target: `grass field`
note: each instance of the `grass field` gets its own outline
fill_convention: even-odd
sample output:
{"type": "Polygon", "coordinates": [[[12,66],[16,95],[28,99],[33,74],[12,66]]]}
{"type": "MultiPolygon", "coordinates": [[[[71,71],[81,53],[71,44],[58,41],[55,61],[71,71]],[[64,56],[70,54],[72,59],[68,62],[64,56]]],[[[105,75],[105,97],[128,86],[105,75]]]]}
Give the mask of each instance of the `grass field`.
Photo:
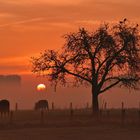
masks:
{"type": "Polygon", "coordinates": [[[85,109],[87,110],[80,109],[82,110],[74,110],[73,116],[71,116],[70,110],[57,110],[46,112],[45,111],[42,118],[41,113],[40,111],[28,111],[28,110],[13,112],[13,114],[12,118],[8,117],[1,117],[0,122],[0,140],[32,140],[30,139],[37,140],[91,140],[116,140],[120,139],[120,140],[124,139],[131,140],[140,140],[140,121],[139,114],[138,110],[133,109],[131,110],[126,110],[126,112],[122,123],[122,119],[121,110],[116,110],[102,111],[102,113],[98,118],[93,116],[90,110],[85,109]]]}

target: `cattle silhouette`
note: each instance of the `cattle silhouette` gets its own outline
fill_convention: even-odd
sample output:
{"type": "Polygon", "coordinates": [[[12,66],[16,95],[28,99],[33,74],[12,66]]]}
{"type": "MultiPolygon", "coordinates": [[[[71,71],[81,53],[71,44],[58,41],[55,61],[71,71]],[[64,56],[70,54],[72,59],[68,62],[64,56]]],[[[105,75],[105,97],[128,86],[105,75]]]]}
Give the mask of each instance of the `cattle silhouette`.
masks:
{"type": "Polygon", "coordinates": [[[39,100],[39,101],[35,103],[35,110],[49,110],[49,105],[47,100],[39,100]]]}
{"type": "Polygon", "coordinates": [[[0,112],[1,116],[8,114],[9,115],[10,108],[10,104],[8,100],[0,100],[0,112]]]}

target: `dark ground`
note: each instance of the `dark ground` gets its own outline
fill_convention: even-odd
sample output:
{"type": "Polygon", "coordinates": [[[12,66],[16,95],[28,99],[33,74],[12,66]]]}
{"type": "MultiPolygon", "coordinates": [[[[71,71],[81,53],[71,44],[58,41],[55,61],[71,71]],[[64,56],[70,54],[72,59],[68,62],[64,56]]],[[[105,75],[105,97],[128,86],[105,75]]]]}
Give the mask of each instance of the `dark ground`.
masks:
{"type": "Polygon", "coordinates": [[[106,111],[103,113],[100,119],[97,119],[93,117],[90,113],[91,112],[80,110],[82,111],[76,111],[74,112],[74,116],[70,116],[70,111],[66,111],[56,110],[58,111],[53,111],[45,113],[44,112],[44,117],[42,121],[41,117],[41,113],[40,112],[30,111],[21,111],[15,112],[14,111],[12,120],[8,117],[0,119],[0,140],[126,140],[140,140],[140,121],[138,117],[137,112],[134,110],[126,114],[124,122],[122,123],[120,111],[119,110],[115,111],[111,111],[108,115],[106,111]]]}

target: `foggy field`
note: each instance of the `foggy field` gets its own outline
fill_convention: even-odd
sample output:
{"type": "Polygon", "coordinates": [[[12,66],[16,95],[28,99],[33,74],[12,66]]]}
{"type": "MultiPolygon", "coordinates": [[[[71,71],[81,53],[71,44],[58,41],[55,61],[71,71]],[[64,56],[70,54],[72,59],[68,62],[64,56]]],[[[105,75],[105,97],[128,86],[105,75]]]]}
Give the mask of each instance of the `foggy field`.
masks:
{"type": "Polygon", "coordinates": [[[70,110],[57,110],[46,112],[45,111],[43,117],[41,117],[41,112],[39,111],[21,111],[13,112],[13,116],[12,118],[8,117],[4,117],[0,119],[0,140],[31,140],[29,139],[38,140],[72,140],[70,139],[76,140],[80,139],[81,140],[102,140],[102,139],[106,140],[110,140],[114,139],[116,140],[120,139],[135,140],[139,140],[140,138],[140,121],[139,114],[138,110],[133,109],[131,110],[127,110],[125,116],[122,121],[121,110],[115,110],[103,111],[99,118],[96,118],[92,115],[90,110],[84,110],[80,109],[82,110],[74,110],[73,116],[71,116],[70,110]]]}

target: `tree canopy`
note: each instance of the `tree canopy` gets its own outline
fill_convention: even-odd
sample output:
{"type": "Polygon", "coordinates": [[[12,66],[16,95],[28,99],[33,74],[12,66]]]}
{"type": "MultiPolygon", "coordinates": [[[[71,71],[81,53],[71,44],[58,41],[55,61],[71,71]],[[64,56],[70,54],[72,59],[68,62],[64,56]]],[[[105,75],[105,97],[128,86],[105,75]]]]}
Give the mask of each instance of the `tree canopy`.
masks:
{"type": "Polygon", "coordinates": [[[102,93],[108,90],[117,85],[122,86],[129,88],[138,89],[138,85],[140,77],[140,50],[139,43],[140,37],[137,23],[135,24],[131,23],[125,19],[114,25],[106,24],[100,26],[96,31],[90,32],[84,28],[80,28],[79,31],[65,35],[65,44],[60,52],[53,50],[47,50],[42,53],[39,57],[32,57],[32,72],[42,74],[46,76],[51,82],[55,83],[59,82],[64,85],[66,85],[70,75],[73,77],[73,82],[75,86],[84,85],[92,85],[92,94],[97,96],[102,93]]]}

